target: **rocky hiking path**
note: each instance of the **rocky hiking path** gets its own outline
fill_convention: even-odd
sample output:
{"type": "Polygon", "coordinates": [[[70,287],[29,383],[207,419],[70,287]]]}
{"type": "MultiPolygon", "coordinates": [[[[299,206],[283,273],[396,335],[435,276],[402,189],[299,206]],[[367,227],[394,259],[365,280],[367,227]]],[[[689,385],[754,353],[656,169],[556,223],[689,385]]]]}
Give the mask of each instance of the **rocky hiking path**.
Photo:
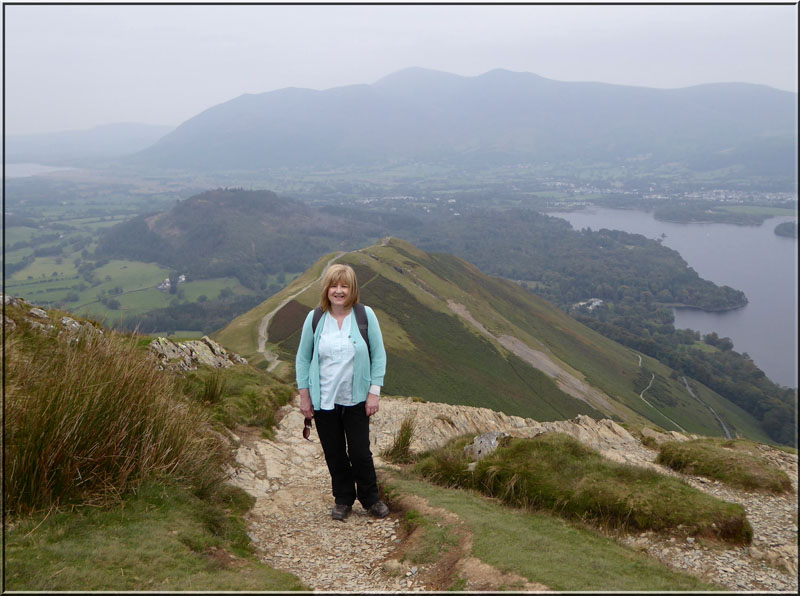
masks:
{"type": "MultiPolygon", "coordinates": [[[[303,421],[296,398],[280,411],[274,441],[261,438],[258,429],[242,429],[236,439],[238,468],[229,470],[233,482],[256,497],[256,503],[248,518],[249,532],[260,558],[272,566],[293,573],[315,591],[396,592],[446,590],[456,577],[466,578],[465,590],[496,590],[500,585],[516,586],[525,591],[548,590],[544,585],[527,583],[524,579],[505,575],[470,556],[471,535],[453,513],[431,509],[420,497],[405,497],[400,503],[453,525],[459,537],[458,547],[445,555],[437,568],[399,561],[408,545],[397,506],[386,519],[374,520],[357,503],[345,523],[329,518],[333,500],[326,465],[314,430],[311,443],[302,438],[303,421]]],[[[691,539],[679,540],[648,533],[624,535],[615,539],[676,569],[697,575],[733,591],[797,591],[797,456],[764,446],[764,454],[790,476],[795,494],[773,495],[732,489],[712,480],[683,476],[654,463],[656,453],[611,420],[596,421],[582,415],[571,421],[542,423],[479,408],[384,398],[379,412],[371,421],[372,449],[378,469],[390,466],[377,455],[390,444],[404,417],[416,415],[416,431],[411,450],[418,451],[440,446],[452,437],[469,432],[503,431],[513,436],[530,437],[549,431],[566,432],[616,461],[648,467],[683,478],[696,488],[744,506],[755,532],[752,546],[728,548],[691,539]]],[[[657,441],[688,439],[680,433],[656,433],[645,428],[644,433],[657,441]]]]}

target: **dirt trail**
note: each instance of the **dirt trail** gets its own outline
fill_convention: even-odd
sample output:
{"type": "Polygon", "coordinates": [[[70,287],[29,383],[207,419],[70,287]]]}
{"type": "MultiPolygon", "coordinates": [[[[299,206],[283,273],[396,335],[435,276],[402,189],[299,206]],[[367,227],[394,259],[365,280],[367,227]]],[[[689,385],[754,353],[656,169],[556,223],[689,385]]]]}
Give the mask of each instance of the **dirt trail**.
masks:
{"type": "Polygon", "coordinates": [[[644,398],[644,393],[649,390],[652,386],[655,379],[655,373],[653,373],[647,387],[645,387],[639,395],[639,398],[647,405],[654,410],[660,415],[667,420],[677,427],[681,432],[688,432],[676,422],[665,414],[644,398]]]}
{"type": "MultiPolygon", "coordinates": [[[[249,534],[261,560],[273,567],[293,573],[314,591],[370,592],[427,591],[447,590],[457,572],[471,589],[495,589],[502,585],[524,585],[531,589],[546,589],[540,585],[527,583],[526,579],[504,574],[470,557],[471,537],[462,522],[458,548],[435,564],[417,565],[399,560],[408,544],[401,521],[403,510],[411,506],[419,510],[428,507],[422,499],[393,503],[390,517],[375,520],[356,502],[349,517],[343,522],[331,520],[330,512],[333,503],[328,472],[316,433],[312,431],[310,442],[302,438],[303,419],[295,403],[283,410],[274,441],[264,440],[254,431],[237,436],[241,443],[237,458],[256,471],[248,489],[258,497],[248,517],[249,534]]],[[[379,453],[377,443],[385,443],[386,434],[375,428],[373,454],[379,453]]],[[[376,465],[379,469],[386,464],[376,455],[376,465]]],[[[437,510],[436,516],[457,516],[437,510]]]]}
{"type": "Polygon", "coordinates": [[[346,253],[344,251],[340,251],[331,259],[327,262],[325,267],[319,277],[313,280],[294,293],[286,298],[274,309],[263,317],[259,325],[258,352],[264,355],[265,359],[270,363],[267,370],[271,372],[276,368],[279,363],[278,355],[265,349],[268,338],[268,327],[271,320],[278,311],[313,284],[321,281],[325,273],[332,263],[346,253]]]}

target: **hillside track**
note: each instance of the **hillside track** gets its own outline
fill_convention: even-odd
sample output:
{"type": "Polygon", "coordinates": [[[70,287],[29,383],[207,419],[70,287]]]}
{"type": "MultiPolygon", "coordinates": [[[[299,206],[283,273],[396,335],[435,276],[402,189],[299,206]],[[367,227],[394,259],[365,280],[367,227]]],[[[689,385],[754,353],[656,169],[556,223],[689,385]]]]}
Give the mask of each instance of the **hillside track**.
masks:
{"type": "Polygon", "coordinates": [[[662,412],[652,404],[644,398],[644,393],[650,389],[655,379],[655,373],[652,373],[652,375],[648,385],[642,391],[639,395],[639,398],[647,405],[657,412],[667,420],[673,424],[679,429],[683,432],[687,432],[685,429],[672,419],[662,412]]]}
{"type": "Polygon", "coordinates": [[[497,337],[472,316],[467,307],[448,299],[448,306],[452,312],[464,320],[486,337],[497,342],[518,357],[554,380],[558,388],[565,393],[588,404],[601,411],[616,414],[624,419],[626,413],[618,408],[617,404],[601,391],[591,386],[566,370],[546,353],[532,348],[517,338],[507,335],[497,337]]]}
{"type": "Polygon", "coordinates": [[[328,268],[346,252],[340,251],[332,258],[327,263],[319,277],[313,280],[292,294],[287,297],[261,319],[258,331],[258,344],[257,351],[262,354],[269,363],[268,372],[272,372],[279,364],[279,359],[277,354],[266,349],[266,344],[268,340],[268,328],[269,324],[276,313],[292,300],[305,291],[311,286],[322,280],[328,268]]]}
{"type": "Polygon", "coordinates": [[[730,432],[724,422],[712,407],[701,400],[699,396],[696,395],[691,387],[688,382],[686,376],[683,376],[682,379],[685,385],[687,392],[700,403],[704,406],[710,411],[717,421],[724,433],[727,439],[731,439],[732,437],[730,432]]]}

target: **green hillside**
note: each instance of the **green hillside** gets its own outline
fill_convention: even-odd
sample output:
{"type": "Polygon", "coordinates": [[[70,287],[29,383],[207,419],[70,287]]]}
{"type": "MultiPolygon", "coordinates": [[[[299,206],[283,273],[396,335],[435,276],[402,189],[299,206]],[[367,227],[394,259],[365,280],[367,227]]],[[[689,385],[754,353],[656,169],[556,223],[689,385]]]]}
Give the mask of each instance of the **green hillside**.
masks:
{"type": "Polygon", "coordinates": [[[232,276],[249,289],[265,289],[267,277],[271,274],[304,270],[318,255],[334,247],[352,249],[374,240],[377,233],[370,239],[356,222],[312,209],[298,201],[279,196],[269,191],[249,191],[225,188],[208,191],[178,202],[170,209],[157,214],[141,215],[111,227],[99,240],[97,252],[107,258],[125,258],[139,261],[159,263],[185,274],[192,279],[207,279],[232,276]]]}
{"type": "Polygon", "coordinates": [[[303,318],[318,303],[320,275],[331,260],[351,264],[358,274],[362,301],[374,308],[381,323],[389,360],[384,393],[416,396],[432,401],[488,407],[507,413],[542,420],[566,419],[582,413],[638,424],[654,424],[664,428],[721,437],[723,432],[706,403],[712,406],[731,432],[762,441],[769,441],[750,415],[698,383],[691,382],[700,400],[689,394],[678,375],[655,360],[605,338],[513,282],[487,276],[468,263],[451,255],[425,253],[405,241],[391,238],[367,248],[349,253],[328,254],[281,292],[233,321],[214,338],[265,369],[276,354],[280,360],[274,372],[288,381],[293,378],[293,362],[303,318]],[[259,329],[265,316],[270,316],[264,353],[258,352],[259,329]]]}

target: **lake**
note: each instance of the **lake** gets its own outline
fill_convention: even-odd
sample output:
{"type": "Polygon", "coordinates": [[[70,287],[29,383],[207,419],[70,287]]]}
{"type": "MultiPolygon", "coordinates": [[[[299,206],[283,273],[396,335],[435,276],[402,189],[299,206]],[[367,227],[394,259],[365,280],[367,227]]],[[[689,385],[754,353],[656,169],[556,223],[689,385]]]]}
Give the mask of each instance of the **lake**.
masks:
{"type": "Polygon", "coordinates": [[[547,213],[568,220],[575,229],[613,229],[640,234],[653,239],[663,238],[663,244],[677,251],[700,276],[721,285],[728,285],[745,293],[750,303],[743,308],[722,313],[709,313],[693,309],[675,309],[675,328],[693,328],[704,334],[716,331],[720,337],[730,337],[734,343],[734,349],[741,353],[746,352],[770,379],[784,386],[797,387],[798,313],[797,284],[798,268],[797,239],[775,236],[774,227],[785,221],[796,221],[795,217],[772,217],[759,226],[740,226],[728,224],[703,223],[681,224],[658,221],[647,212],[592,207],[568,213],[547,213]]]}

